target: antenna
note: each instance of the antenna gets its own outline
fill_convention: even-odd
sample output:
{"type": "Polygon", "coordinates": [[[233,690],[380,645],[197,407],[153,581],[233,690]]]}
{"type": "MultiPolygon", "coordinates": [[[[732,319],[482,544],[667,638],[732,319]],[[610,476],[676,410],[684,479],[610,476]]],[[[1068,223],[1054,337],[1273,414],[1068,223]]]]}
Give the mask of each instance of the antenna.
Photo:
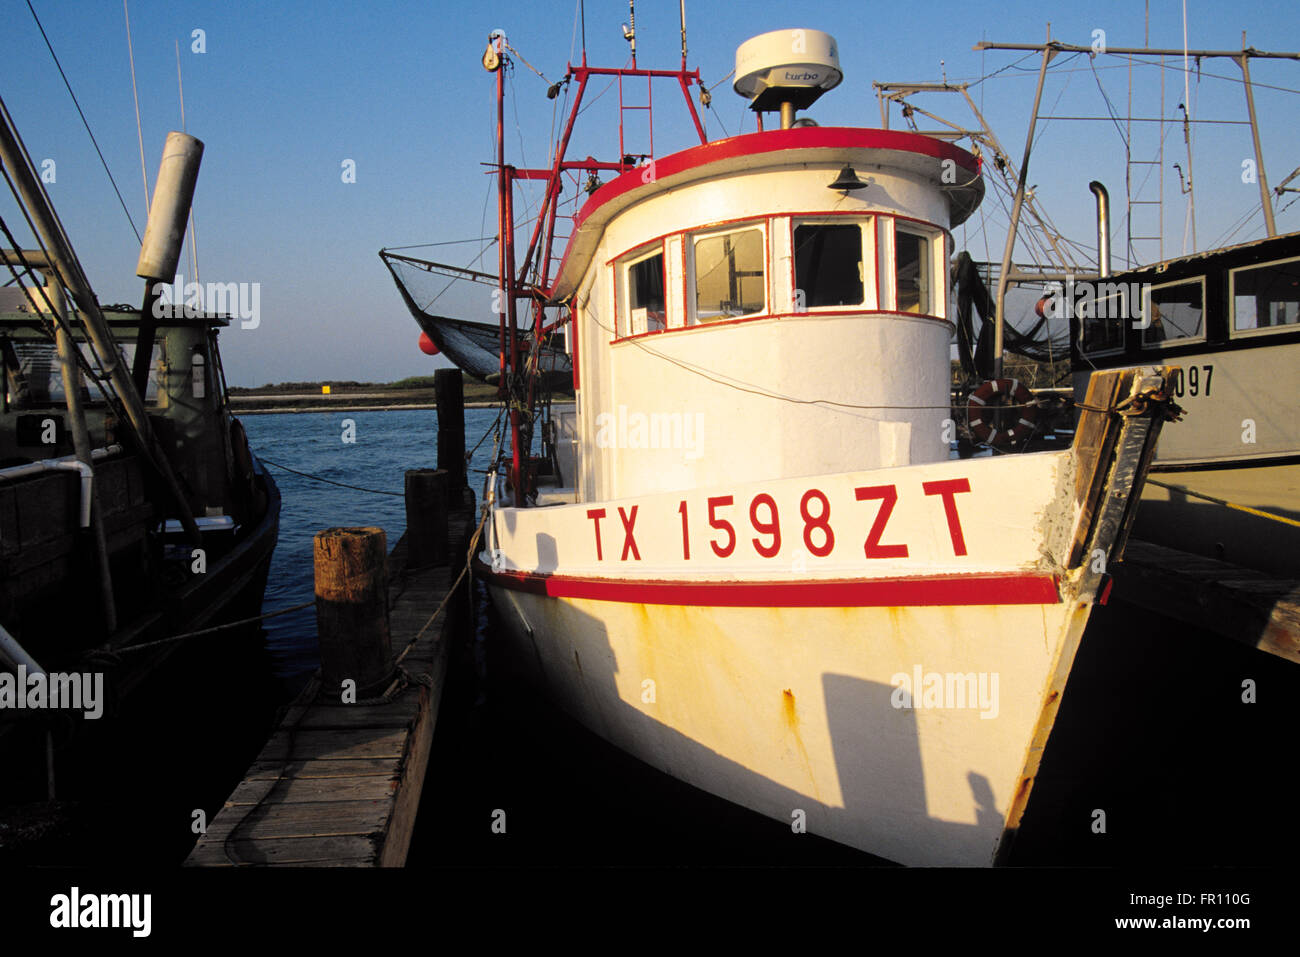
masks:
{"type": "Polygon", "coordinates": [[[127,0],[123,0],[124,14],[126,25],[129,58],[132,82],[133,97],[135,109],[142,175],[145,197],[145,204],[146,214],[150,206],[150,195],[145,156],[143,145],[142,131],[132,45],[127,0]]]}
{"type": "Polygon", "coordinates": [[[623,25],[623,35],[630,45],[632,64],[634,70],[636,67],[636,48],[635,19],[634,0],[629,0],[629,25],[623,25]]]}
{"type": "MultiPolygon", "coordinates": [[[[189,210],[189,233],[192,273],[196,284],[200,281],[197,259],[197,236],[192,203],[189,210]]],[[[181,61],[179,51],[179,41],[175,40],[175,47],[178,81],[178,89],[182,126],[182,132],[187,132],[183,93],[183,85],[181,73],[181,61]]]]}
{"type": "Polygon", "coordinates": [[[687,43],[685,21],[685,0],[679,0],[681,40],[682,69],[686,69],[687,57],[687,43]]]}

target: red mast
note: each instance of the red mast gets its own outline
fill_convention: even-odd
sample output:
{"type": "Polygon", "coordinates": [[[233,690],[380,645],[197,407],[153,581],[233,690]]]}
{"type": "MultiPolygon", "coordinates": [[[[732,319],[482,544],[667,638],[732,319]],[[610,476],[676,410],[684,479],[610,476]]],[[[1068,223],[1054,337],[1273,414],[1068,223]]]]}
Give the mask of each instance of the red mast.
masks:
{"type": "MultiPolygon", "coordinates": [[[[484,57],[484,67],[497,73],[497,163],[499,210],[499,294],[503,301],[498,304],[501,355],[499,395],[510,407],[512,455],[509,480],[516,508],[526,505],[528,466],[532,432],[532,411],[538,370],[521,367],[516,301],[524,295],[533,302],[533,345],[528,354],[539,355],[542,338],[564,320],[557,320],[548,328],[545,321],[545,295],[552,285],[553,245],[563,176],[609,172],[620,174],[636,168],[639,157],[620,154],[615,161],[599,161],[591,157],[570,161],[564,158],[591,76],[609,76],[619,84],[621,104],[623,83],[628,78],[646,78],[648,87],[656,79],[675,80],[682,93],[701,145],[708,140],[690,94],[690,84],[702,85],[699,71],[686,69],[684,16],[682,62],[679,70],[649,70],[636,67],[615,69],[588,67],[584,43],[581,66],[567,65],[564,78],[552,87],[552,94],[576,79],[578,88],[550,168],[517,169],[506,164],[504,148],[504,76],[508,46],[504,34],[493,34],[484,57]],[[513,182],[517,179],[546,181],[545,193],[522,261],[516,265],[513,208],[513,182]],[[527,281],[530,270],[535,273],[531,282],[527,281]]],[[[653,116],[650,106],[624,108],[646,110],[652,132],[653,116]]],[[[622,107],[619,125],[620,151],[623,143],[622,107]]]]}

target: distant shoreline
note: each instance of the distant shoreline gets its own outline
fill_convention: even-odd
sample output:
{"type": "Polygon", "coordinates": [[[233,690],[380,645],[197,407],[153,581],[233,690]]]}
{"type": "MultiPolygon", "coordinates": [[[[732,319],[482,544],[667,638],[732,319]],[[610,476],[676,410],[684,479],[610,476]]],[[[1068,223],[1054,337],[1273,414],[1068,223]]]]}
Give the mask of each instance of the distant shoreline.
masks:
{"type": "MultiPolygon", "coordinates": [[[[246,406],[231,402],[231,411],[238,415],[355,412],[413,410],[427,410],[436,408],[436,403],[430,402],[379,404],[360,404],[350,403],[345,400],[333,402],[328,399],[295,405],[270,405],[250,404],[246,406]]],[[[463,408],[493,408],[497,403],[477,401],[466,401],[463,408]]]]}

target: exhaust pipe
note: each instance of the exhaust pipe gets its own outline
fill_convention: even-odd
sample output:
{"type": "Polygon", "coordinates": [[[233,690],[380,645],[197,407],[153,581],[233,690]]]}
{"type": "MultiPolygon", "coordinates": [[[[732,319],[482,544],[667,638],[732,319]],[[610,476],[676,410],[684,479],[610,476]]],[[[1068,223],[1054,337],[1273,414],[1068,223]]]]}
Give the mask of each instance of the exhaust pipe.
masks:
{"type": "Polygon", "coordinates": [[[1090,190],[1094,193],[1097,199],[1098,260],[1100,278],[1106,278],[1112,275],[1109,233],[1109,200],[1108,193],[1103,184],[1098,181],[1092,181],[1089,185],[1090,190]]]}

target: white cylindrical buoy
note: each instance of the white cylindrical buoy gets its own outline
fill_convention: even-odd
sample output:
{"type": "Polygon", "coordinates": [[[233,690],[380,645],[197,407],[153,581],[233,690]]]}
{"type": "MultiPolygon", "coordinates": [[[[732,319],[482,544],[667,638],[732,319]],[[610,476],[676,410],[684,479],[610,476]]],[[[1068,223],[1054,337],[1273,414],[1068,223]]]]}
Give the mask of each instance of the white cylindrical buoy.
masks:
{"type": "Polygon", "coordinates": [[[137,275],[145,279],[169,283],[175,276],[204,146],[201,141],[184,133],[172,131],[167,137],[151,203],[147,226],[137,267],[137,275]]]}

